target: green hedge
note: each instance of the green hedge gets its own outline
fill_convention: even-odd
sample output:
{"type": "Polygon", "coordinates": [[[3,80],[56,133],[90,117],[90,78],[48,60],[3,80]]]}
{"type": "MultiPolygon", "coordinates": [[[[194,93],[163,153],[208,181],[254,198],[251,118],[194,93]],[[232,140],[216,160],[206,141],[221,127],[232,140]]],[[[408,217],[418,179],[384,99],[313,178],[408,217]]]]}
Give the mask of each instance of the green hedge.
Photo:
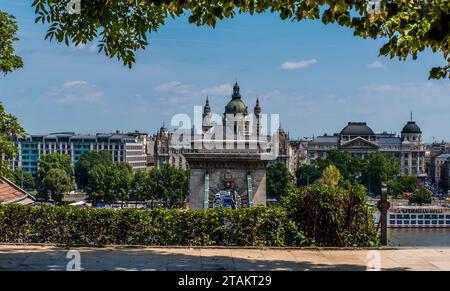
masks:
{"type": "Polygon", "coordinates": [[[342,187],[317,183],[306,187],[299,188],[291,187],[283,198],[281,205],[288,212],[288,216],[296,223],[298,230],[313,241],[318,246],[355,247],[371,247],[379,245],[378,231],[374,223],[372,210],[367,203],[367,197],[365,189],[362,185],[351,185],[346,188],[342,187]]]}
{"type": "Polygon", "coordinates": [[[196,246],[230,245],[249,246],[302,246],[312,244],[290,219],[286,211],[279,207],[262,207],[235,210],[227,209],[210,209],[205,211],[187,210],[166,210],[162,209],[148,210],[127,209],[121,210],[95,209],[85,209],[62,206],[51,207],[47,206],[34,206],[9,205],[0,207],[0,242],[15,243],[53,243],[57,244],[95,246],[111,244],[169,246],[173,245],[196,246]]]}

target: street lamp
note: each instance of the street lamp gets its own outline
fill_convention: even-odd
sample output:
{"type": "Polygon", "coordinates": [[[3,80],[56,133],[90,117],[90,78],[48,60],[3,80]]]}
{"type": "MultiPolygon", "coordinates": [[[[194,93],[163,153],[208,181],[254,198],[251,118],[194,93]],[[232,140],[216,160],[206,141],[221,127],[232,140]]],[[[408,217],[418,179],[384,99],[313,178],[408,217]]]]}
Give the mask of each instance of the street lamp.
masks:
{"type": "Polygon", "coordinates": [[[387,212],[390,207],[390,203],[387,200],[387,185],[386,183],[382,183],[381,188],[381,197],[377,204],[377,208],[379,209],[380,213],[381,236],[380,238],[382,247],[387,245],[387,212]]]}

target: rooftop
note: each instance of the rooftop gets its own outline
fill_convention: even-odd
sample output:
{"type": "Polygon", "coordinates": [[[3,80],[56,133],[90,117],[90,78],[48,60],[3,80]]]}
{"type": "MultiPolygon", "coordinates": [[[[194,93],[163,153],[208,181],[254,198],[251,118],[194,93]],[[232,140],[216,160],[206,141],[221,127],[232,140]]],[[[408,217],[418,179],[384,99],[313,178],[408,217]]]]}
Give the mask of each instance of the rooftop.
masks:
{"type": "Polygon", "coordinates": [[[421,130],[417,124],[413,121],[408,121],[406,125],[403,127],[402,132],[403,133],[422,133],[421,130]]]}
{"type": "Polygon", "coordinates": [[[363,136],[368,135],[374,135],[374,133],[371,128],[367,126],[366,122],[348,122],[347,126],[345,126],[342,130],[340,134],[343,135],[363,136]]]}
{"type": "Polygon", "coordinates": [[[0,178],[0,204],[20,203],[21,204],[31,204],[33,201],[28,193],[12,182],[5,178],[1,177],[0,178]]]}

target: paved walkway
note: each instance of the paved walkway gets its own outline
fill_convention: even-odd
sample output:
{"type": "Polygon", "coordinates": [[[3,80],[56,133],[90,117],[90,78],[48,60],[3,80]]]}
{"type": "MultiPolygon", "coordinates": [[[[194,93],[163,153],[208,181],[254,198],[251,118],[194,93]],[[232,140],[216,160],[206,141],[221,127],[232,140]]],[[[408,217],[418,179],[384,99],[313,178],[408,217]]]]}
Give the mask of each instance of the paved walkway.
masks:
{"type": "Polygon", "coordinates": [[[301,249],[217,248],[127,248],[116,247],[94,248],[65,248],[49,246],[19,245],[0,245],[0,270],[67,270],[67,266],[80,266],[81,270],[166,270],[189,271],[212,270],[228,270],[232,271],[247,270],[366,270],[368,266],[375,267],[380,266],[382,270],[450,270],[450,248],[410,248],[373,250],[355,249],[301,249]],[[81,265],[75,265],[78,252],[81,265]]]}

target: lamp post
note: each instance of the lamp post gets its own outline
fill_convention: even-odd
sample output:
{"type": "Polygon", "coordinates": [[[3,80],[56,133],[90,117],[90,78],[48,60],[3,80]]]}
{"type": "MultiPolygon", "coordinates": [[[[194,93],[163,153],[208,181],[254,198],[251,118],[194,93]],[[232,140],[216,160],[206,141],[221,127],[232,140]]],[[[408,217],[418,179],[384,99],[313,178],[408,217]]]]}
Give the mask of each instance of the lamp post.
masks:
{"type": "Polygon", "coordinates": [[[381,245],[386,247],[387,243],[387,211],[390,207],[390,203],[387,200],[387,185],[386,183],[382,183],[381,188],[381,197],[377,204],[377,208],[379,209],[380,213],[381,237],[380,235],[381,245]]]}

